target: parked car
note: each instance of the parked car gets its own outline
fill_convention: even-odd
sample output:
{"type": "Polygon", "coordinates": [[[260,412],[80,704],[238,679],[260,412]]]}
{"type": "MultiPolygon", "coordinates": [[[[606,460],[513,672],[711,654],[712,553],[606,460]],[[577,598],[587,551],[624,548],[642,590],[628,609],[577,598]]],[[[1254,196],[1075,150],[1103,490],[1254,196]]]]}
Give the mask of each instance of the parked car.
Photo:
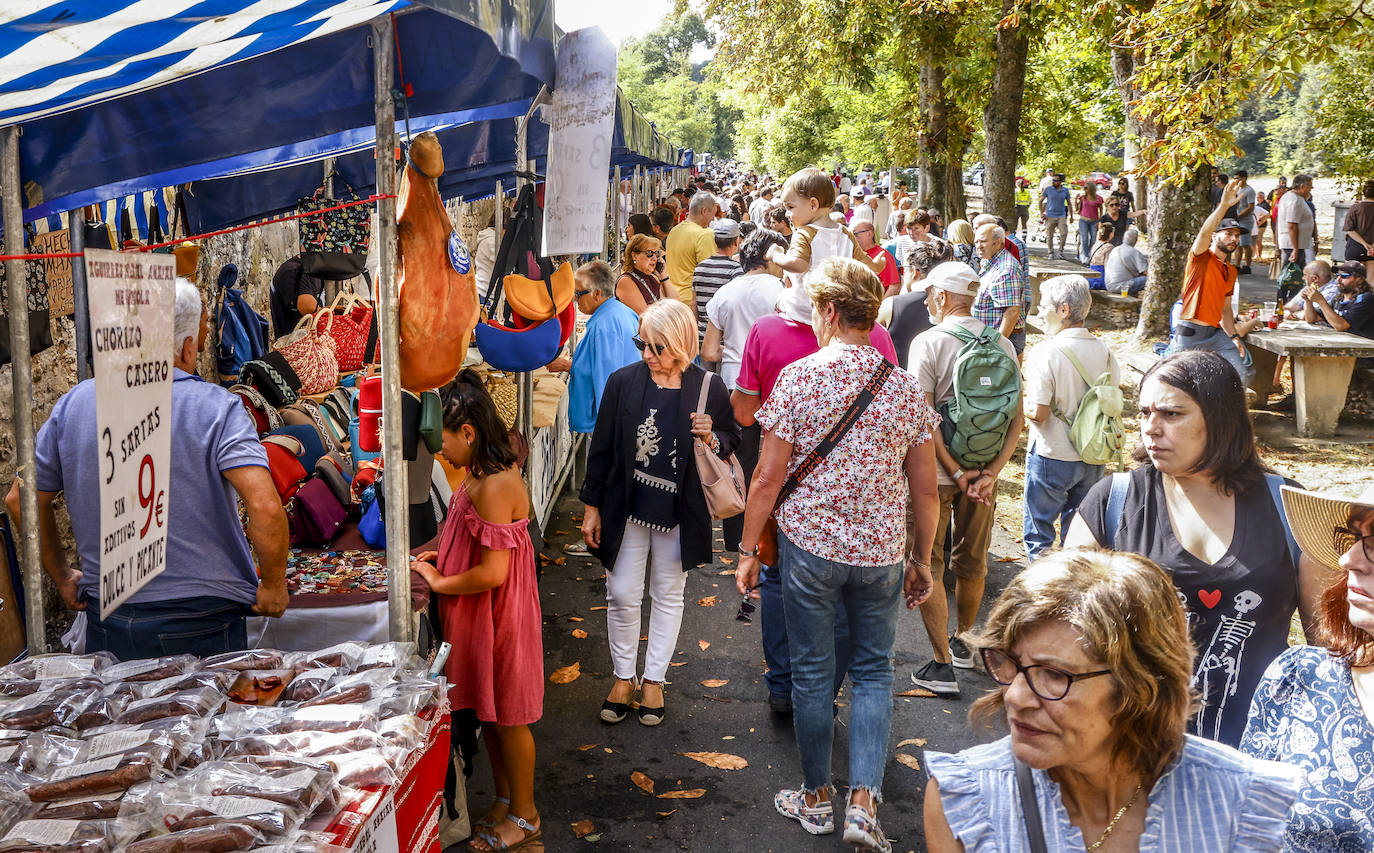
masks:
{"type": "Polygon", "coordinates": [[[1073,182],[1073,186],[1078,189],[1082,189],[1089,180],[1093,181],[1099,188],[1106,189],[1112,187],[1112,176],[1104,172],[1098,171],[1094,171],[1084,178],[1076,178],[1073,182]]]}
{"type": "Polygon", "coordinates": [[[984,165],[980,163],[975,165],[965,172],[964,179],[966,184],[977,186],[982,186],[984,178],[984,165]]]}

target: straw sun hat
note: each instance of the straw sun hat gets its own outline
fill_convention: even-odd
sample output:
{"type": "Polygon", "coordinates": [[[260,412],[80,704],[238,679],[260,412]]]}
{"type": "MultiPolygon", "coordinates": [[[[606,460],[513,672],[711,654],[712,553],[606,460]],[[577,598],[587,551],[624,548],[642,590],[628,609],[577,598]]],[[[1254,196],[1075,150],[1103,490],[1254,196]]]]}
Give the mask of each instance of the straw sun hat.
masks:
{"type": "Polygon", "coordinates": [[[1352,510],[1359,508],[1374,509],[1374,485],[1367,487],[1357,500],[1344,499],[1291,487],[1284,485],[1281,490],[1285,512],[1292,532],[1302,552],[1328,568],[1339,571],[1339,561],[1345,551],[1338,552],[1334,535],[1335,528],[1348,525],[1352,510]]]}

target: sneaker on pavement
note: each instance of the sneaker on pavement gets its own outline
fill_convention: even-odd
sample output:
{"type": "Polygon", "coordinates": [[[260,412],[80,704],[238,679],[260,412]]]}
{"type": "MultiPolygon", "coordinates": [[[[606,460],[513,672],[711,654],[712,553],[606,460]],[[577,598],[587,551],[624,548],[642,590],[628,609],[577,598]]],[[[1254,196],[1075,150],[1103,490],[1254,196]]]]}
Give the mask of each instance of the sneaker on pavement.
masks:
{"type": "Polygon", "coordinates": [[[942,663],[932,660],[911,675],[911,679],[914,685],[930,691],[940,696],[947,696],[958,697],[960,692],[953,667],[950,663],[942,663]]]}
{"type": "Polygon", "coordinates": [[[790,696],[770,692],[768,701],[768,705],[771,712],[779,716],[790,716],[792,713],[792,702],[790,696]]]}
{"type": "Polygon", "coordinates": [[[975,668],[975,659],[973,650],[958,635],[951,635],[949,639],[949,647],[953,667],[970,670],[975,668]]]}
{"type": "Polygon", "coordinates": [[[783,789],[775,795],[775,809],[783,816],[798,821],[809,834],[816,835],[829,834],[834,832],[833,806],[829,800],[814,806],[808,806],[805,801],[804,791],[783,789]]]}

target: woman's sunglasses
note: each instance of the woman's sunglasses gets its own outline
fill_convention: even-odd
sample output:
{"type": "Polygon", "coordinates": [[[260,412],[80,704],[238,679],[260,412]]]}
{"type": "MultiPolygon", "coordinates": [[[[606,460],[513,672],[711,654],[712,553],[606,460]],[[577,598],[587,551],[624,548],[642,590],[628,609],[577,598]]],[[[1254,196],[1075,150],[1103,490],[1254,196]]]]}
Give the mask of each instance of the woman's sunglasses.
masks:
{"type": "Polygon", "coordinates": [[[636,336],[631,339],[638,350],[642,352],[647,347],[651,347],[656,355],[660,356],[664,353],[666,346],[662,344],[652,343],[646,341],[636,336]]]}
{"type": "Polygon", "coordinates": [[[664,257],[664,252],[661,250],[653,249],[651,250],[645,250],[636,253],[656,259],[664,257]]]}
{"type": "Polygon", "coordinates": [[[736,616],[736,620],[745,623],[752,623],[752,615],[756,612],[757,606],[754,600],[748,594],[762,585],[760,583],[750,587],[743,597],[736,616]]]}

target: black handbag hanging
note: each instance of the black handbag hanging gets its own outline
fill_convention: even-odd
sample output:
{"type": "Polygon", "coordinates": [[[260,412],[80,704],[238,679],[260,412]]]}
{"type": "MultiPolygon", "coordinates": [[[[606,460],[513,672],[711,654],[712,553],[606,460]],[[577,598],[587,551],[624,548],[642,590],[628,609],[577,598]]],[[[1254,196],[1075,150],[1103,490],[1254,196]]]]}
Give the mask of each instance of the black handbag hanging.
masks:
{"type": "MultiPolygon", "coordinates": [[[[29,320],[30,356],[52,347],[46,264],[43,260],[27,260],[23,262],[25,273],[25,302],[29,320]]],[[[10,288],[7,279],[8,263],[0,263],[0,365],[11,363],[12,358],[9,315],[11,309],[10,288]]]]}
{"type": "MultiPolygon", "coordinates": [[[[376,203],[369,203],[304,217],[299,220],[299,247],[304,273],[324,280],[343,281],[360,276],[366,268],[370,239],[370,219],[376,203]]],[[[345,201],[360,201],[359,195],[347,181],[335,173],[348,189],[349,199],[334,199],[324,198],[322,185],[312,196],[300,199],[297,208],[299,213],[306,214],[336,206],[345,201]]]]}

